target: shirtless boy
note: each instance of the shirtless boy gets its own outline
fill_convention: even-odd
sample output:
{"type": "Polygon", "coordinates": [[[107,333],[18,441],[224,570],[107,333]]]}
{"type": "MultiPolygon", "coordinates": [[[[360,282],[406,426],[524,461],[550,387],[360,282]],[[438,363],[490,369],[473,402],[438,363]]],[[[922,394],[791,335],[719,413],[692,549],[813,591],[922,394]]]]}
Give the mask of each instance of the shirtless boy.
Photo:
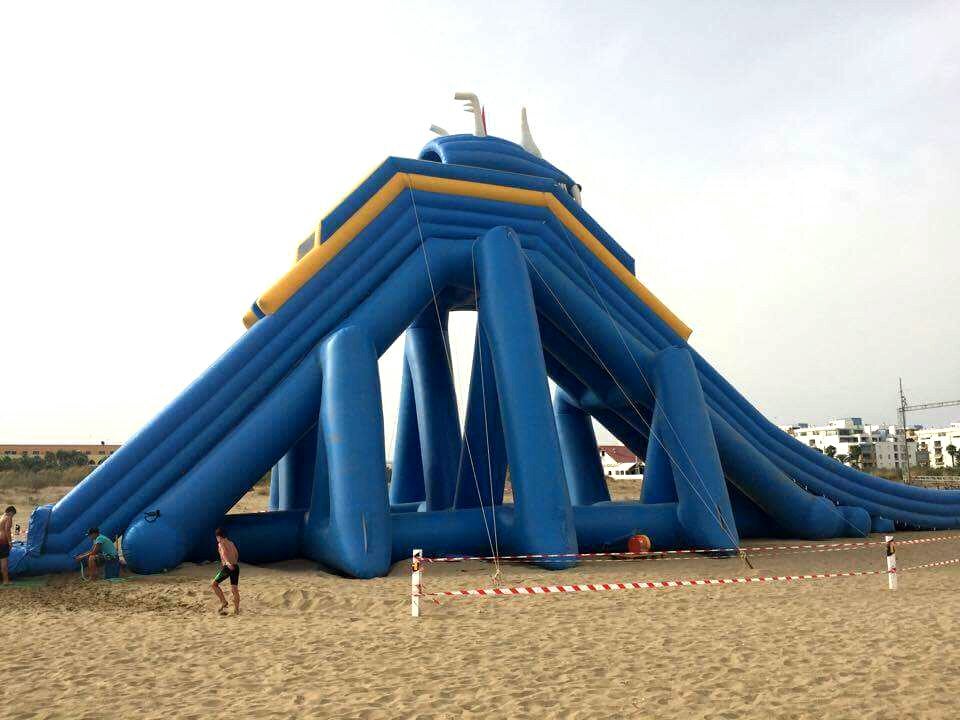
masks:
{"type": "Polygon", "coordinates": [[[9,584],[10,582],[8,567],[8,559],[12,544],[12,528],[13,518],[16,514],[16,508],[12,506],[8,506],[0,518],[0,575],[2,575],[2,584],[9,584]]]}
{"type": "Polygon", "coordinates": [[[222,604],[217,612],[222,615],[227,614],[228,603],[220,585],[225,579],[230,578],[234,611],[236,615],[240,615],[240,598],[238,586],[240,569],[238,561],[239,557],[235,544],[227,537],[226,532],[223,528],[217,528],[215,532],[219,556],[221,560],[222,566],[212,582],[211,587],[222,604]]]}

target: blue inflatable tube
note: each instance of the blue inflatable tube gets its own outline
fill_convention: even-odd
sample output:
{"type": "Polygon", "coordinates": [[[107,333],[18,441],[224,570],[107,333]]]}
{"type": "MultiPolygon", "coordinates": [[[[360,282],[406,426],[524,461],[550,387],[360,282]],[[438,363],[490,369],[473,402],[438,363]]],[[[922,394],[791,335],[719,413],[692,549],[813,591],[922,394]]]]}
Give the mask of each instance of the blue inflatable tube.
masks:
{"type": "Polygon", "coordinates": [[[142,517],[133,523],[124,535],[123,547],[127,563],[136,573],[153,573],[173,568],[181,563],[203,535],[211,533],[226,511],[235,504],[265,471],[269,469],[315,420],[319,411],[321,380],[320,366],[315,357],[308,357],[209,456],[157,501],[142,509],[142,517]]]}
{"type": "MultiPolygon", "coordinates": [[[[865,508],[878,513],[891,512],[893,517],[920,524],[928,524],[942,513],[943,518],[931,522],[939,524],[957,522],[956,509],[951,506],[941,508],[933,504],[895,498],[873,490],[868,487],[850,487],[845,479],[835,476],[825,475],[823,470],[809,464],[796,464],[788,457],[784,457],[787,451],[779,453],[769,450],[769,438],[734,424],[743,435],[750,438],[761,448],[767,449],[772,462],[808,487],[836,501],[862,505],[865,508]],[[892,507],[891,502],[896,502],[898,507],[892,507]]],[[[731,413],[740,418],[744,418],[742,411],[731,413]]],[[[818,453],[804,449],[814,455],[818,453]]],[[[745,418],[745,422],[750,423],[749,418],[745,418]]]]}
{"type": "Polygon", "coordinates": [[[475,341],[464,434],[465,439],[461,453],[455,507],[462,508],[500,504],[503,500],[507,462],[491,349],[485,336],[478,325],[475,341]]]}
{"type": "Polygon", "coordinates": [[[554,394],[554,410],[568,491],[573,505],[589,505],[610,500],[610,495],[603,474],[603,470],[597,448],[597,443],[590,416],[582,410],[562,388],[557,388],[554,394]]]}
{"type": "Polygon", "coordinates": [[[426,505],[426,510],[445,510],[453,507],[461,450],[456,399],[447,333],[447,310],[441,311],[432,301],[407,330],[404,354],[405,364],[409,367],[413,386],[422,458],[426,505]]]}
{"type": "Polygon", "coordinates": [[[653,420],[650,430],[651,441],[648,442],[645,459],[643,484],[641,496],[644,504],[677,503],[677,491],[670,459],[664,446],[663,438],[666,432],[663,407],[658,407],[654,413],[653,420]]]}
{"type": "Polygon", "coordinates": [[[478,315],[480,324],[489,340],[502,412],[502,419],[512,482],[517,497],[515,525],[516,542],[528,553],[577,553],[577,542],[570,503],[565,484],[559,444],[550,400],[533,296],[518,239],[507,228],[495,228],[484,235],[477,248],[476,264],[480,288],[478,315]]]}
{"type": "Polygon", "coordinates": [[[413,382],[408,361],[405,356],[403,364],[397,430],[395,445],[393,470],[390,488],[390,499],[391,505],[422,502],[426,499],[416,403],[413,382]]]}
{"type": "MultiPolygon", "coordinates": [[[[413,549],[422,549],[425,556],[434,557],[465,555],[491,555],[491,543],[482,516],[486,515],[486,527],[497,526],[500,555],[524,553],[523,544],[516,539],[516,508],[512,505],[497,505],[492,514],[490,509],[470,508],[437,513],[409,513],[392,515],[392,562],[410,560],[413,549]]],[[[624,551],[629,538],[637,533],[647,534],[656,550],[681,546],[683,540],[682,529],[679,524],[675,504],[650,505],[606,502],[587,506],[572,507],[574,528],[581,543],[580,552],[624,551]]],[[[543,563],[549,568],[568,566],[565,561],[543,563]]]]}
{"type": "MultiPolygon", "coordinates": [[[[266,564],[294,559],[300,556],[300,536],[304,519],[304,511],[280,511],[264,513],[228,514],[217,524],[225,530],[228,537],[235,543],[244,564],[266,564]]],[[[207,536],[199,538],[195,547],[188,559],[195,562],[218,561],[215,536],[211,533],[207,536]]]]}
{"type": "Polygon", "coordinates": [[[278,509],[304,511],[309,507],[313,481],[313,475],[316,462],[317,436],[317,426],[314,425],[300,438],[291,450],[286,453],[277,465],[278,471],[278,509]]]}
{"type": "Polygon", "coordinates": [[[728,478],[748,498],[761,508],[792,537],[822,539],[847,535],[847,528],[844,519],[829,501],[812,496],[804,491],[783,474],[765,457],[733,430],[722,417],[712,413],[711,420],[717,444],[728,478]]]}
{"type": "Polygon", "coordinates": [[[665,549],[683,546],[685,535],[678,519],[676,504],[658,504],[650,505],[627,502],[604,502],[591,505],[574,507],[574,515],[578,538],[583,552],[625,551],[630,537],[637,534],[644,534],[648,536],[654,549],[665,549]]]}
{"type": "Polygon", "coordinates": [[[465,555],[483,556],[492,555],[496,548],[501,555],[522,553],[522,544],[518,546],[514,538],[515,510],[514,505],[498,505],[493,508],[468,508],[439,512],[416,512],[391,515],[392,531],[392,561],[410,560],[413,549],[422,549],[425,557],[435,557],[465,555]],[[497,543],[495,547],[488,528],[497,527],[497,543]]]}
{"type": "MultiPolygon", "coordinates": [[[[568,371],[559,358],[551,353],[549,348],[545,345],[545,362],[549,377],[570,396],[575,399],[577,404],[599,422],[638,457],[642,457],[646,454],[647,436],[616,412],[609,410],[602,406],[595,404],[596,398],[585,386],[582,382],[568,371]]],[[[540,323],[542,332],[547,326],[548,321],[540,323]]]]}
{"type": "Polygon", "coordinates": [[[677,513],[689,547],[715,549],[739,547],[739,539],[728,496],[722,467],[703,394],[690,354],[684,348],[670,348],[659,352],[653,359],[653,376],[658,412],[664,420],[659,427],[661,434],[655,439],[669,456],[678,502],[677,513]]]}
{"type": "Polygon", "coordinates": [[[270,490],[269,492],[268,507],[269,511],[279,511],[279,468],[276,464],[271,470],[270,490]]]}
{"type": "Polygon", "coordinates": [[[346,327],[333,334],[321,345],[320,355],[323,371],[323,396],[320,415],[328,475],[314,487],[314,494],[320,497],[327,495],[329,501],[311,508],[304,530],[303,543],[306,556],[354,577],[368,578],[386,574],[390,567],[391,539],[390,505],[385,480],[382,408],[375,346],[363,330],[356,327],[346,327]]]}

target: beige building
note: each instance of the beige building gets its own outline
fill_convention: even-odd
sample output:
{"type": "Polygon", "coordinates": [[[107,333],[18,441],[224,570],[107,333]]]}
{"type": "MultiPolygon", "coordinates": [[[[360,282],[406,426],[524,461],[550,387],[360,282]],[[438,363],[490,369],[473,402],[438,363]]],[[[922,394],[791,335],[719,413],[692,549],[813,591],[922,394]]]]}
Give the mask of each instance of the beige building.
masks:
{"type": "Polygon", "coordinates": [[[8,457],[15,459],[31,456],[42,458],[48,453],[55,453],[59,451],[80,453],[87,456],[89,464],[95,465],[118,450],[121,445],[110,445],[102,442],[96,445],[82,444],[65,444],[61,445],[43,444],[0,444],[0,457],[8,457]]]}

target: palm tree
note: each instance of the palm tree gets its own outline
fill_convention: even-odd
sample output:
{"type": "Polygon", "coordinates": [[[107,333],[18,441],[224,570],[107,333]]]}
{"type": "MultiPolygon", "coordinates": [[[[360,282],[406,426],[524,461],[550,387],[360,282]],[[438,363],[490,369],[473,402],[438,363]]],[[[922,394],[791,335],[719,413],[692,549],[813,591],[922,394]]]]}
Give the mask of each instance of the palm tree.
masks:
{"type": "Polygon", "coordinates": [[[859,468],[861,456],[862,456],[862,448],[858,445],[852,445],[849,449],[849,461],[852,466],[859,468]]]}
{"type": "Polygon", "coordinates": [[[948,454],[951,458],[954,467],[958,467],[958,455],[960,452],[955,445],[951,444],[944,448],[948,454]]]}
{"type": "Polygon", "coordinates": [[[835,457],[837,450],[833,445],[828,445],[824,450],[824,454],[831,458],[835,457]]]}
{"type": "Polygon", "coordinates": [[[844,454],[840,454],[835,456],[835,459],[841,463],[842,464],[846,464],[849,460],[850,459],[848,455],[844,454]]]}

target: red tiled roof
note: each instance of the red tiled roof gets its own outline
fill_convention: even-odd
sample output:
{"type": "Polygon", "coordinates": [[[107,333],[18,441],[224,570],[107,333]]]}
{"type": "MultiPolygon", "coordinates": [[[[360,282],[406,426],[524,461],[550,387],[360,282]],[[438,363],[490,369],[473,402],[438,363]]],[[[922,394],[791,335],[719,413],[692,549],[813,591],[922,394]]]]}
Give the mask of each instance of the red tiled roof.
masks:
{"type": "Polygon", "coordinates": [[[636,463],[639,459],[634,453],[624,446],[620,445],[600,445],[598,448],[600,452],[608,455],[619,463],[636,463]]]}

